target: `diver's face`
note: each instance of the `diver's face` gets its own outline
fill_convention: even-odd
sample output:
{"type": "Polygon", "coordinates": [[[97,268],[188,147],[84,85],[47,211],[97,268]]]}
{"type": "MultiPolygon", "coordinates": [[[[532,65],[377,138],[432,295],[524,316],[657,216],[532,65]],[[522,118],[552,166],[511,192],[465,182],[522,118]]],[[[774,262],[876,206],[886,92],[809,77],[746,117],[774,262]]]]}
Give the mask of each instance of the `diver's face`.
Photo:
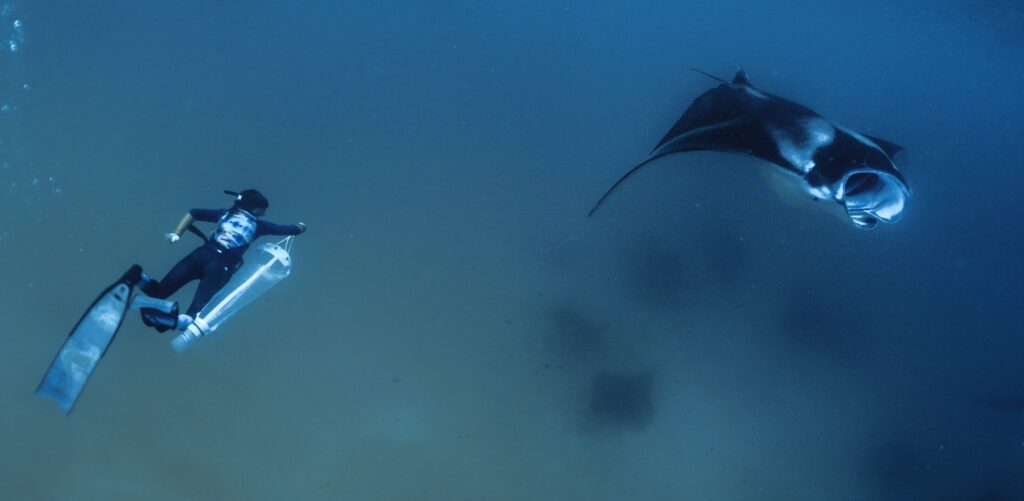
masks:
{"type": "Polygon", "coordinates": [[[261,208],[254,208],[251,212],[254,216],[258,217],[262,217],[264,216],[266,212],[266,208],[265,208],[259,207],[261,208]]]}
{"type": "Polygon", "coordinates": [[[862,171],[851,174],[843,180],[840,198],[852,223],[860,229],[870,229],[875,227],[878,222],[893,223],[899,220],[905,207],[906,200],[909,196],[909,191],[902,181],[888,174],[875,171],[862,171]]]}

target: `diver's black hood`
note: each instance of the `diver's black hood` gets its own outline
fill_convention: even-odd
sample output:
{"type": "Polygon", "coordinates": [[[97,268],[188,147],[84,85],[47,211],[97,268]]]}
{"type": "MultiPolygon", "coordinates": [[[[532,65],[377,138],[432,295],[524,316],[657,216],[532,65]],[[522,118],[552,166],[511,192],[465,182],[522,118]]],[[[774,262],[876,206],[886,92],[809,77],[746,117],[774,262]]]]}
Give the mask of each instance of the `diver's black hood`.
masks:
{"type": "Polygon", "coordinates": [[[247,189],[240,192],[236,192],[228,190],[224,190],[225,194],[231,195],[235,197],[235,201],[233,207],[242,209],[251,212],[257,209],[261,209],[266,210],[269,206],[269,202],[263,194],[257,190],[253,189],[247,189]]]}

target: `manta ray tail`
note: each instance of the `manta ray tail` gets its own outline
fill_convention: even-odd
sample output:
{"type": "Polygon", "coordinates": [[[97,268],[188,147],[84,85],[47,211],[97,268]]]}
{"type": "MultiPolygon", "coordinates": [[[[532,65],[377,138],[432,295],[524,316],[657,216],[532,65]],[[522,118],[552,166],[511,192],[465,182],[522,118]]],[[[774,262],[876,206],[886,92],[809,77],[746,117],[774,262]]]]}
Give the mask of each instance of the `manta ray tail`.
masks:
{"type": "Polygon", "coordinates": [[[592,209],[588,212],[588,217],[591,217],[596,211],[610,196],[626,179],[630,177],[646,165],[664,155],[652,155],[634,167],[620,178],[598,201],[592,209]]]}
{"type": "Polygon", "coordinates": [[[697,68],[690,68],[692,71],[697,72],[717,81],[728,85],[730,82],[716,76],[710,74],[704,71],[697,68]]]}

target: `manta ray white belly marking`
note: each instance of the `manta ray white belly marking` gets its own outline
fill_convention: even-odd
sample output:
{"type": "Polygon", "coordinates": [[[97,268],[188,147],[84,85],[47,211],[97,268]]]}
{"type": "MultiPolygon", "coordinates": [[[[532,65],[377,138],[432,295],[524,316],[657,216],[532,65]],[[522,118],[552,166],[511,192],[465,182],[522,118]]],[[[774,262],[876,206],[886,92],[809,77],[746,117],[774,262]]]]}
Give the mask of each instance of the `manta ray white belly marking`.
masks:
{"type": "Polygon", "coordinates": [[[779,129],[774,129],[770,132],[777,143],[780,155],[788,161],[805,175],[809,173],[816,166],[813,158],[816,151],[820,148],[831,144],[835,136],[835,128],[828,122],[820,118],[809,118],[801,122],[807,137],[798,137],[790,131],[779,129]]]}
{"type": "Polygon", "coordinates": [[[743,85],[739,87],[752,96],[759,99],[767,99],[767,96],[762,92],[747,85],[743,85]]]}

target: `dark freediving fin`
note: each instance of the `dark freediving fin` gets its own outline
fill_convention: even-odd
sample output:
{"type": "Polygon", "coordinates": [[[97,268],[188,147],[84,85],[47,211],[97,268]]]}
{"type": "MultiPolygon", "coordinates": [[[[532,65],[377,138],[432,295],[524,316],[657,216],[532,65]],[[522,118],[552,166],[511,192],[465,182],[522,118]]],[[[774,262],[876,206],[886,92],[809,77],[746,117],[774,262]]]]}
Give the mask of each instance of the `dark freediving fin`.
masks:
{"type": "Polygon", "coordinates": [[[62,346],[36,390],[36,394],[54,398],[65,413],[70,413],[83,388],[96,366],[107,350],[121,325],[130,303],[133,287],[140,281],[142,268],[135,264],[118,280],[104,290],[92,304],[75,326],[62,346]]]}
{"type": "Polygon", "coordinates": [[[157,330],[162,333],[177,328],[179,312],[177,302],[169,302],[174,306],[169,309],[156,308],[146,306],[140,308],[141,317],[144,324],[157,330]]]}
{"type": "Polygon", "coordinates": [[[177,314],[178,309],[178,305],[175,301],[147,296],[143,294],[138,294],[133,297],[129,307],[135,309],[153,309],[168,314],[172,313],[177,314]]]}
{"type": "Polygon", "coordinates": [[[158,292],[157,282],[143,274],[142,278],[137,287],[141,293],[134,296],[129,307],[140,310],[142,320],[145,325],[153,327],[161,333],[176,327],[179,312],[177,302],[165,299],[156,298],[148,295],[158,292]]]}

